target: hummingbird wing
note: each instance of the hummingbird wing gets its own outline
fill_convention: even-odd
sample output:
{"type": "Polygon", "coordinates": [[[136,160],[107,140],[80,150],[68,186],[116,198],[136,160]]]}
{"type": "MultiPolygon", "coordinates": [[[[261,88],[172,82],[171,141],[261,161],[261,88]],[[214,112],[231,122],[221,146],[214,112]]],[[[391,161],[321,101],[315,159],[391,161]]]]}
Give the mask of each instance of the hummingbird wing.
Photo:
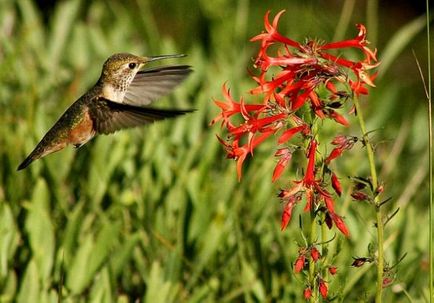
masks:
{"type": "Polygon", "coordinates": [[[124,99],[122,103],[140,106],[148,105],[155,100],[170,93],[174,88],[176,86],[186,79],[188,75],[193,71],[188,65],[179,65],[177,66],[168,66],[144,70],[138,72],[127,90],[124,99]]]}
{"type": "Polygon", "coordinates": [[[155,121],[178,116],[194,111],[195,110],[154,109],[156,108],[141,107],[114,102],[106,99],[100,98],[90,110],[91,117],[92,117],[95,129],[97,133],[109,134],[117,131],[121,129],[134,127],[154,122],[155,121]]]}

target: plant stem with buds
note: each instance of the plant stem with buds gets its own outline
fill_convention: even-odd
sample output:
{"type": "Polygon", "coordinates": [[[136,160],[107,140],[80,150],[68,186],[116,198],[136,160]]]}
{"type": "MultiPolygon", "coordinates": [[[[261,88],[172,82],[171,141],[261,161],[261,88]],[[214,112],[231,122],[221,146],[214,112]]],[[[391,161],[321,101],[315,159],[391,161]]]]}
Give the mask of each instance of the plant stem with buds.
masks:
{"type": "Polygon", "coordinates": [[[359,124],[363,137],[363,142],[366,147],[370,170],[372,186],[372,190],[374,195],[374,203],[376,215],[377,239],[377,283],[375,301],[377,303],[381,303],[382,301],[383,280],[384,266],[384,249],[383,245],[384,239],[384,225],[382,211],[382,207],[381,202],[379,198],[379,194],[375,193],[378,187],[378,181],[373,148],[368,136],[366,129],[365,122],[360,106],[358,98],[354,96],[354,102],[358,119],[359,124]]]}

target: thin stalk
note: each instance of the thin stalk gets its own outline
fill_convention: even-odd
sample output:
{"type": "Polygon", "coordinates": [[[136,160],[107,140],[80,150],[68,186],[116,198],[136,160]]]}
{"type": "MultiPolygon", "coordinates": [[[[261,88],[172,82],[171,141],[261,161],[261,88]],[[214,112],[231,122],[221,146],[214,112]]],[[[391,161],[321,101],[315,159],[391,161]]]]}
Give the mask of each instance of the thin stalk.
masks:
{"type": "MultiPolygon", "coordinates": [[[[315,262],[309,256],[309,281],[313,291],[313,294],[311,299],[310,302],[317,302],[317,287],[315,281],[315,262]]],[[[312,246],[313,243],[315,243],[317,236],[317,229],[316,222],[315,217],[316,219],[316,214],[313,206],[310,212],[310,229],[309,246],[312,246]]]]}
{"type": "Polygon", "coordinates": [[[379,195],[375,194],[375,191],[378,187],[378,181],[376,168],[375,163],[375,158],[373,148],[368,136],[366,129],[365,122],[360,106],[359,101],[355,96],[354,101],[359,124],[362,132],[364,143],[366,147],[370,170],[371,178],[373,189],[375,195],[374,202],[376,214],[377,236],[377,283],[375,301],[377,303],[381,303],[382,301],[383,280],[384,266],[384,249],[383,245],[384,239],[384,226],[381,203],[379,195]]]}
{"type": "MultiPolygon", "coordinates": [[[[321,243],[322,243],[321,247],[322,247],[321,251],[322,261],[323,264],[328,264],[328,242],[325,241],[329,240],[327,238],[327,226],[325,223],[325,214],[323,213],[321,217],[322,222],[321,227],[321,243]]],[[[325,267],[324,269],[323,276],[327,281],[328,275],[328,271],[325,267]]]]}
{"type": "Polygon", "coordinates": [[[426,18],[427,40],[427,74],[427,85],[426,90],[428,105],[428,123],[429,159],[429,265],[429,291],[430,295],[429,302],[432,303],[434,299],[434,264],[433,240],[434,242],[433,233],[434,224],[433,193],[433,141],[432,118],[432,84],[431,65],[430,30],[430,13],[429,0],[426,0],[426,18]]]}

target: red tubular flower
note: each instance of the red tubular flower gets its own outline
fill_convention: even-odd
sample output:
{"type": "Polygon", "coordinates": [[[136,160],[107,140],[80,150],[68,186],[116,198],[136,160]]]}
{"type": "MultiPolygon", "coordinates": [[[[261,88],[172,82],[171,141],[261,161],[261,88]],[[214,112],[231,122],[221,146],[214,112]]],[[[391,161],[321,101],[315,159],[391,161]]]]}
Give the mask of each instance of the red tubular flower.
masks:
{"type": "Polygon", "coordinates": [[[297,42],[286,37],[285,37],[277,32],[277,27],[279,20],[281,16],[286,10],[282,10],[274,17],[272,25],[269,22],[269,18],[270,10],[265,14],[264,21],[266,32],[253,37],[250,41],[257,41],[262,40],[263,44],[270,44],[276,42],[280,42],[300,49],[300,44],[297,42]]]}
{"type": "Polygon", "coordinates": [[[328,211],[328,212],[332,213],[336,212],[334,210],[334,203],[333,199],[329,196],[325,196],[324,199],[325,205],[326,203],[326,207],[328,211]]]}
{"type": "Polygon", "coordinates": [[[331,183],[333,188],[338,196],[341,196],[342,192],[342,188],[340,182],[335,173],[332,172],[331,177],[331,183]]]}
{"type": "Polygon", "coordinates": [[[349,122],[347,121],[345,117],[333,110],[329,110],[329,112],[328,116],[337,122],[347,127],[349,126],[349,122]]]}
{"type": "Polygon", "coordinates": [[[288,148],[283,148],[276,151],[275,156],[281,157],[275,167],[272,178],[272,182],[275,182],[281,175],[284,169],[285,169],[289,162],[292,156],[292,151],[288,148]]]}
{"type": "MultiPolygon", "coordinates": [[[[306,201],[305,211],[316,209],[325,210],[325,222],[330,229],[334,225],[345,235],[349,237],[349,232],[342,218],[335,212],[333,198],[327,187],[329,183],[339,197],[342,193],[342,187],[336,175],[331,172],[331,183],[324,180],[322,165],[328,166],[331,161],[341,156],[344,151],[352,148],[358,138],[347,136],[338,136],[331,142],[335,146],[323,162],[316,159],[316,154],[322,154],[317,140],[320,136],[320,132],[316,126],[318,119],[330,119],[343,126],[349,126],[348,122],[341,110],[348,99],[355,94],[367,94],[369,86],[375,86],[374,82],[376,75],[370,71],[377,66],[376,50],[370,50],[366,36],[366,28],[362,25],[357,25],[358,33],[354,38],[336,42],[324,43],[317,40],[310,40],[300,43],[284,36],[278,32],[279,19],[285,11],[280,11],[270,24],[269,11],[264,16],[264,31],[250,40],[261,43],[254,65],[257,71],[250,73],[257,86],[250,90],[250,94],[255,96],[256,103],[245,102],[243,98],[235,100],[224,83],[222,88],[223,99],[214,101],[221,111],[210,123],[214,124],[220,121],[222,126],[228,133],[227,140],[217,137],[225,149],[228,158],[235,159],[238,179],[242,178],[242,166],[248,155],[252,155],[256,147],[266,140],[275,139],[279,149],[274,153],[278,159],[271,178],[273,183],[284,173],[297,147],[306,146],[306,141],[310,141],[306,151],[307,163],[302,179],[294,180],[291,188],[282,190],[279,195],[284,204],[281,225],[282,231],[289,224],[294,206],[304,194],[306,201]],[[330,50],[339,50],[348,48],[355,49],[361,53],[361,60],[349,59],[343,54],[332,54],[330,50]],[[302,138],[301,144],[296,140],[302,138]],[[310,117],[306,122],[304,117],[310,117]]],[[[295,270],[302,271],[305,262],[299,256],[295,270]]]]}
{"type": "Polygon", "coordinates": [[[298,197],[294,195],[293,195],[289,197],[288,201],[285,206],[282,214],[281,225],[281,230],[284,230],[288,224],[291,218],[292,214],[292,210],[295,205],[298,201],[298,197]]]}
{"type": "Polygon", "coordinates": [[[289,140],[296,134],[304,130],[306,127],[305,125],[301,125],[301,126],[294,127],[287,130],[282,133],[278,140],[278,144],[282,144],[285,143],[289,140]]]}
{"type": "Polygon", "coordinates": [[[351,47],[354,47],[362,49],[368,62],[372,62],[370,60],[377,61],[376,56],[376,50],[372,51],[365,45],[369,44],[369,43],[366,38],[367,34],[366,27],[362,24],[356,24],[356,26],[359,30],[359,32],[355,39],[340,41],[338,42],[328,43],[322,46],[322,50],[331,49],[351,47]]]}
{"type": "Polygon", "coordinates": [[[303,180],[304,183],[307,188],[315,183],[315,155],[317,147],[317,142],[313,138],[310,143],[308,153],[308,164],[306,170],[305,176],[303,180]]]}
{"type": "MultiPolygon", "coordinates": [[[[232,97],[228,88],[227,90],[226,84],[223,84],[222,89],[223,94],[225,101],[221,101],[217,100],[214,101],[217,106],[222,110],[221,114],[220,114],[212,120],[210,124],[214,124],[222,119],[224,125],[230,124],[229,119],[232,116],[241,113],[241,103],[236,102],[232,97]]],[[[244,105],[246,111],[260,111],[264,109],[266,105],[258,104],[251,105],[244,105]]]]}
{"type": "Polygon", "coordinates": [[[328,164],[333,160],[338,157],[342,154],[344,150],[348,150],[351,149],[358,140],[358,138],[357,137],[349,136],[339,135],[335,137],[331,143],[336,146],[325,160],[325,163],[328,164]]]}
{"type": "Polygon", "coordinates": [[[334,148],[327,158],[326,157],[325,163],[328,164],[333,160],[338,157],[343,153],[344,149],[341,147],[337,147],[335,148],[334,148]]]}
{"type": "Polygon", "coordinates": [[[334,213],[330,213],[330,216],[337,228],[347,237],[351,236],[350,235],[349,231],[342,218],[338,215],[334,213]]]}

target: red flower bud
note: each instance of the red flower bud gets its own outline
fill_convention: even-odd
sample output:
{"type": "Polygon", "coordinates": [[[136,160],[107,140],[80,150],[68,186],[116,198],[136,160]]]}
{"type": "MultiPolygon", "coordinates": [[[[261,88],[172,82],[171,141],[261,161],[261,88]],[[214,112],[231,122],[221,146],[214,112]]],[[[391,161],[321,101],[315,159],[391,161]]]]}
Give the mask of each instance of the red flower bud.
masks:
{"type": "Polygon", "coordinates": [[[385,277],[383,278],[382,287],[385,288],[389,286],[393,283],[393,278],[388,277],[385,277]]]}
{"type": "Polygon", "coordinates": [[[360,191],[356,191],[352,193],[351,192],[351,196],[354,200],[361,201],[365,201],[369,199],[369,196],[366,194],[360,191]]]}
{"type": "Polygon", "coordinates": [[[330,215],[334,223],[339,230],[347,237],[349,237],[350,236],[349,231],[342,218],[338,215],[334,213],[331,213],[330,215]]]}
{"type": "Polygon", "coordinates": [[[347,136],[343,135],[338,135],[332,140],[331,144],[336,145],[341,145],[341,146],[345,144],[347,141],[347,136]]]}
{"type": "Polygon", "coordinates": [[[362,257],[358,258],[354,258],[354,260],[352,264],[350,264],[354,267],[359,267],[363,266],[366,262],[370,262],[370,259],[365,257],[362,257]]]}
{"type": "Polygon", "coordinates": [[[304,255],[300,255],[296,260],[294,265],[294,269],[295,273],[298,273],[302,271],[304,267],[305,263],[305,257],[304,255]]]}
{"type": "Polygon", "coordinates": [[[321,295],[324,299],[327,298],[328,290],[328,288],[326,282],[324,280],[320,279],[319,282],[319,291],[321,295]]]}
{"type": "Polygon", "coordinates": [[[337,267],[333,266],[332,266],[328,268],[329,272],[331,275],[335,275],[337,272],[337,267]]]}
{"type": "Polygon", "coordinates": [[[311,298],[312,294],[312,289],[310,287],[306,287],[308,288],[305,288],[303,294],[305,299],[308,300],[311,298]]]}
{"type": "Polygon", "coordinates": [[[311,256],[313,261],[316,262],[321,256],[320,252],[318,251],[316,247],[312,247],[311,250],[311,256]]]}
{"type": "Polygon", "coordinates": [[[333,226],[333,222],[331,217],[329,213],[327,211],[325,218],[325,222],[328,228],[331,229],[333,226]]]}
{"type": "Polygon", "coordinates": [[[383,185],[379,185],[376,190],[376,193],[379,194],[383,192],[384,190],[384,186],[383,185]]]}

